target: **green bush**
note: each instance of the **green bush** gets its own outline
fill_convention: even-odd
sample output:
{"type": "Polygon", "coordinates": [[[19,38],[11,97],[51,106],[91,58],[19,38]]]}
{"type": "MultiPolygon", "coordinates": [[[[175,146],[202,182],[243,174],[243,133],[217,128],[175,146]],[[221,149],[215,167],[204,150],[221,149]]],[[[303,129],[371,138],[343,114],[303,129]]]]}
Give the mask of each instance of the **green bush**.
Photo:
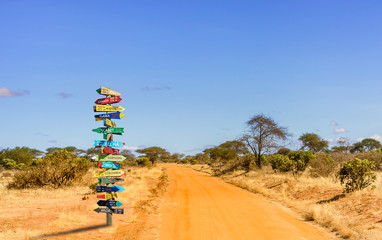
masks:
{"type": "Polygon", "coordinates": [[[316,158],[312,159],[309,163],[310,169],[310,175],[313,177],[327,177],[334,173],[337,167],[336,163],[335,163],[333,158],[328,154],[320,153],[316,153],[316,158]]]}
{"type": "Polygon", "coordinates": [[[14,169],[25,169],[28,167],[23,163],[19,163],[18,165],[16,161],[11,159],[6,158],[1,160],[0,161],[0,166],[1,164],[4,168],[9,170],[14,169]]]}
{"type": "Polygon", "coordinates": [[[2,160],[0,160],[0,164],[4,166],[5,169],[18,169],[18,164],[16,163],[17,162],[11,159],[6,158],[2,160]]]}
{"type": "Polygon", "coordinates": [[[374,162],[366,159],[362,160],[356,157],[354,160],[347,161],[340,169],[337,174],[339,179],[340,179],[341,185],[345,184],[345,191],[349,193],[352,192],[363,189],[369,186],[376,180],[376,176],[374,172],[375,166],[374,162]]]}
{"type": "Polygon", "coordinates": [[[282,148],[278,150],[277,153],[278,154],[284,155],[288,155],[291,151],[290,149],[286,148],[282,148]]]}
{"type": "Polygon", "coordinates": [[[8,188],[14,188],[18,189],[40,187],[46,186],[59,187],[72,185],[75,181],[79,181],[88,171],[91,165],[90,161],[84,158],[79,158],[64,149],[62,149],[55,152],[48,154],[32,167],[15,175],[14,182],[8,185],[8,188]]]}
{"type": "Polygon", "coordinates": [[[315,158],[315,155],[310,151],[290,151],[287,156],[279,154],[269,156],[269,161],[271,165],[273,170],[283,172],[291,172],[296,176],[301,172],[303,172],[306,168],[310,160],[315,158]]]}
{"type": "Polygon", "coordinates": [[[152,162],[150,161],[148,157],[142,156],[140,156],[137,160],[136,158],[136,162],[138,166],[150,167],[152,166],[152,162]]]}

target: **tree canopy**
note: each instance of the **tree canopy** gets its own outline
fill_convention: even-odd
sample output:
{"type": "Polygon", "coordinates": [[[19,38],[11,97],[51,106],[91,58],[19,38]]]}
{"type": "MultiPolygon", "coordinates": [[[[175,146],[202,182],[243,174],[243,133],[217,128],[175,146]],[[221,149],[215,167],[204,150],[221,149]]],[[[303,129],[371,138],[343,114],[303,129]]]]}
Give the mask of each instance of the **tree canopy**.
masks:
{"type": "Polygon", "coordinates": [[[314,133],[304,133],[304,134],[300,136],[298,140],[299,140],[303,143],[302,144],[301,150],[308,150],[314,152],[321,152],[328,148],[328,142],[325,140],[321,139],[321,137],[314,133]]]}
{"type": "Polygon", "coordinates": [[[253,153],[255,156],[255,162],[258,167],[261,168],[262,164],[261,158],[264,153],[269,153],[274,150],[280,147],[280,141],[286,140],[289,135],[287,131],[287,128],[279,126],[272,118],[259,114],[251,118],[247,123],[247,130],[244,134],[241,139],[253,153]]]}
{"type": "Polygon", "coordinates": [[[367,139],[364,139],[360,142],[354,143],[350,151],[353,153],[356,152],[361,152],[375,150],[381,148],[381,146],[380,142],[374,139],[369,138],[365,138],[367,139]]]}
{"type": "Polygon", "coordinates": [[[150,147],[136,150],[136,152],[143,154],[145,154],[153,164],[157,161],[160,160],[164,159],[170,156],[170,155],[171,154],[164,149],[159,147],[153,146],[155,147],[150,147]]]}

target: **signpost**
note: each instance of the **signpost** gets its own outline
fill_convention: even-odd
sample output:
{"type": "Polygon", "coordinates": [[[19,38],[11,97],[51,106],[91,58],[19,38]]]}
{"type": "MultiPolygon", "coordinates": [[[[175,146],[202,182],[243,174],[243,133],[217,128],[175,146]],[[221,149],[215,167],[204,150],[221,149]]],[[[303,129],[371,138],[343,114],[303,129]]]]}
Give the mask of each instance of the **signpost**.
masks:
{"type": "Polygon", "coordinates": [[[102,147],[102,152],[112,154],[119,155],[119,150],[114,148],[108,147],[102,147]]]}
{"type": "Polygon", "coordinates": [[[103,162],[99,161],[98,164],[98,168],[103,168],[114,169],[118,169],[122,166],[121,165],[117,163],[107,162],[103,162]]]}
{"type": "Polygon", "coordinates": [[[118,96],[121,94],[115,91],[109,89],[111,88],[106,88],[101,86],[100,88],[96,90],[99,94],[104,95],[110,95],[111,98],[111,95],[118,95],[118,96]]]}
{"type": "Polygon", "coordinates": [[[91,130],[94,132],[101,133],[107,133],[120,134],[124,133],[124,128],[120,128],[110,127],[108,128],[99,128],[91,130]]]}
{"type": "Polygon", "coordinates": [[[95,161],[104,161],[119,162],[123,161],[127,158],[122,155],[97,155],[95,159],[95,161]]]}
{"type": "Polygon", "coordinates": [[[116,112],[114,113],[101,114],[95,115],[96,121],[99,119],[102,120],[106,118],[109,119],[120,119],[126,115],[119,112],[116,112]]]}
{"type": "Polygon", "coordinates": [[[103,105],[107,104],[118,103],[122,100],[119,96],[113,96],[115,97],[102,98],[95,101],[95,104],[103,105]]]}
{"type": "Polygon", "coordinates": [[[123,192],[125,189],[123,187],[119,186],[114,186],[110,187],[104,186],[97,186],[97,187],[96,191],[99,192],[123,192]]]}
{"type": "Polygon", "coordinates": [[[108,170],[106,171],[95,171],[94,173],[94,177],[119,177],[123,175],[124,173],[124,171],[120,170],[108,170]]]}
{"type": "Polygon", "coordinates": [[[94,112],[121,112],[125,110],[126,109],[120,106],[117,107],[115,106],[101,105],[97,105],[93,107],[94,112]]]}
{"type": "Polygon", "coordinates": [[[102,178],[98,178],[98,184],[113,184],[117,182],[121,182],[125,180],[121,178],[112,178],[100,177],[102,178]]]}
{"type": "Polygon", "coordinates": [[[124,204],[120,203],[122,202],[109,200],[108,201],[102,200],[100,200],[96,203],[100,206],[115,207],[119,207],[124,204]]]}
{"type": "Polygon", "coordinates": [[[98,208],[94,210],[96,212],[101,213],[99,212],[106,213],[113,214],[111,213],[118,214],[124,214],[124,209],[120,209],[104,208],[98,208]]]}
{"type": "Polygon", "coordinates": [[[97,186],[97,192],[107,192],[104,194],[97,195],[97,198],[105,199],[97,202],[98,205],[107,208],[100,208],[94,209],[95,212],[100,213],[106,213],[106,224],[110,226],[112,223],[112,214],[124,214],[124,209],[114,208],[112,207],[120,207],[122,203],[114,199],[118,197],[117,192],[123,192],[124,188],[120,186],[112,186],[117,182],[125,181],[121,178],[115,178],[123,175],[125,171],[119,170],[122,166],[118,163],[113,162],[123,162],[126,158],[119,154],[119,149],[115,148],[123,147],[125,143],[118,141],[113,141],[113,135],[122,135],[124,132],[124,128],[117,128],[115,123],[110,119],[120,119],[126,115],[121,113],[125,108],[118,106],[111,106],[111,104],[118,103],[122,100],[119,92],[114,91],[109,88],[101,87],[95,91],[102,95],[106,95],[106,97],[98,99],[95,102],[96,106],[93,107],[94,112],[106,112],[102,114],[98,114],[94,116],[96,121],[104,120],[104,127],[96,128],[91,131],[102,134],[104,140],[95,140],[94,143],[95,148],[102,148],[102,153],[107,153],[110,155],[101,155],[95,156],[95,161],[98,161],[98,168],[109,169],[109,170],[98,171],[94,172],[94,176],[98,177],[98,184],[101,185],[107,184],[107,186],[97,186]]]}
{"type": "Polygon", "coordinates": [[[117,197],[117,194],[113,193],[107,193],[105,194],[97,195],[97,198],[105,199],[106,200],[113,199],[117,197]]]}
{"type": "Polygon", "coordinates": [[[111,141],[99,140],[95,140],[95,142],[94,146],[101,147],[110,147],[114,148],[119,147],[123,147],[125,144],[123,142],[117,141],[111,141]]]}

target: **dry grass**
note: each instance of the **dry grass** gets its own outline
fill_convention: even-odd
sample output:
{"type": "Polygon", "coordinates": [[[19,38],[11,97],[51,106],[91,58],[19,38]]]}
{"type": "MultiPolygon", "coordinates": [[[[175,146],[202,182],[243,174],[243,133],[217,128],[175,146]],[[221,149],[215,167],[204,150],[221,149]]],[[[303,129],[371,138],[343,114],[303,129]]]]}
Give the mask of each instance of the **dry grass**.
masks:
{"type": "MultiPolygon", "coordinates": [[[[89,187],[90,184],[97,182],[97,178],[93,177],[93,172],[97,169],[91,169],[84,178],[73,186],[58,189],[48,188],[14,190],[9,190],[5,187],[12,179],[14,171],[4,171],[0,173],[0,204],[7,207],[0,208],[0,239],[31,239],[38,236],[103,224],[105,223],[105,214],[101,213],[97,214],[92,210],[98,207],[96,203],[98,200],[89,187]]],[[[146,168],[129,168],[123,169],[126,174],[122,177],[126,180],[117,184],[124,187],[125,191],[119,194],[118,200],[124,204],[120,207],[125,209],[125,215],[113,215],[113,227],[96,229],[88,232],[83,232],[69,235],[55,236],[54,239],[122,239],[117,230],[122,226],[132,228],[134,228],[141,215],[135,206],[144,206],[143,201],[149,204],[155,190],[162,181],[163,174],[161,166],[157,166],[150,169],[146,168]]]]}
{"type": "MultiPolygon", "coordinates": [[[[382,239],[382,173],[377,173],[377,181],[374,188],[371,188],[351,194],[343,194],[343,188],[334,177],[325,177],[311,178],[308,171],[297,179],[287,173],[286,174],[274,173],[269,167],[265,167],[261,170],[248,172],[238,171],[221,176],[226,182],[250,191],[261,194],[273,200],[280,202],[296,211],[305,219],[310,221],[314,221],[320,225],[329,229],[345,239],[358,240],[364,239],[371,240],[382,239]]],[[[195,169],[204,172],[208,172],[208,166],[190,166],[195,169]]]]}

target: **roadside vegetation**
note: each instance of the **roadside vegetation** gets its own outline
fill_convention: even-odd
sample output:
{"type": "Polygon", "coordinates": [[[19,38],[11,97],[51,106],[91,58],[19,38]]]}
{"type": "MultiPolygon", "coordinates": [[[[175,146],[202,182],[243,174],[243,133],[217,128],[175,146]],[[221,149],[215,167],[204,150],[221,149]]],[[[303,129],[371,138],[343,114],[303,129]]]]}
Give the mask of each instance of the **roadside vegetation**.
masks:
{"type": "MultiPolygon", "coordinates": [[[[382,239],[382,146],[376,139],[364,139],[360,142],[352,143],[346,138],[338,138],[336,146],[329,146],[328,142],[315,133],[302,133],[298,138],[301,144],[300,149],[291,149],[287,148],[291,135],[285,127],[279,125],[270,117],[260,114],[248,120],[241,136],[236,139],[231,139],[194,155],[186,155],[178,153],[171,153],[157,145],[137,150],[139,157],[126,150],[120,151],[127,159],[121,163],[124,168],[138,168],[147,169],[156,168],[158,163],[170,163],[183,164],[219,177],[230,183],[281,202],[299,212],[306,220],[313,221],[335,232],[340,236],[349,239],[382,239]]],[[[96,155],[101,154],[100,150],[92,148],[83,150],[71,146],[64,148],[48,148],[45,152],[25,147],[19,147],[0,150],[0,169],[2,176],[7,178],[7,189],[50,188],[63,188],[81,185],[94,188],[94,183],[89,176],[89,169],[95,170],[96,164],[90,160],[96,155]]]]}

